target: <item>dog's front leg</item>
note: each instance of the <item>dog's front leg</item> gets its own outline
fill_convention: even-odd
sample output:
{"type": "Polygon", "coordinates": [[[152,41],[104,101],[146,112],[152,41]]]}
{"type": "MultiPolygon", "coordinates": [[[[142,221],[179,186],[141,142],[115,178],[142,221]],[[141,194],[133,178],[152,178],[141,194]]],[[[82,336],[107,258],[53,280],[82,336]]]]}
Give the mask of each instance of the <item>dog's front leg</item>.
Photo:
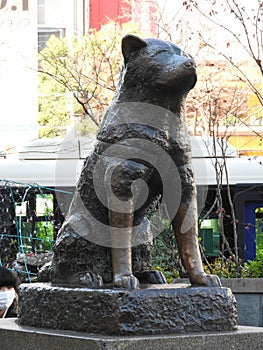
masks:
{"type": "Polygon", "coordinates": [[[174,219],[173,218],[172,224],[176,237],[177,244],[180,256],[184,267],[188,275],[191,284],[196,285],[202,285],[212,287],[212,286],[217,287],[222,285],[217,275],[208,275],[204,272],[199,248],[198,235],[197,221],[196,208],[196,202],[194,198],[187,203],[181,204],[174,219]]]}
{"type": "Polygon", "coordinates": [[[126,213],[109,210],[109,220],[111,233],[112,249],[113,280],[113,285],[116,287],[121,287],[129,289],[135,289],[139,287],[139,282],[136,277],[132,273],[132,249],[131,245],[133,230],[133,198],[127,200],[126,203],[129,210],[126,213]]]}

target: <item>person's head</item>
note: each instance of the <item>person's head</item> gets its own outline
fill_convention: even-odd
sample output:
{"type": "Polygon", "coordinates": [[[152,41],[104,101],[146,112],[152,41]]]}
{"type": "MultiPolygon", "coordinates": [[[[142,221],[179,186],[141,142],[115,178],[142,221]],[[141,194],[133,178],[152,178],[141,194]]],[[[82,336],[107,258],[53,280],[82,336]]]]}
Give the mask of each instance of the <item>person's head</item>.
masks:
{"type": "Polygon", "coordinates": [[[18,279],[15,273],[8,269],[0,266],[0,318],[4,317],[5,314],[9,307],[11,306],[15,299],[17,294],[18,288],[18,279]]]}

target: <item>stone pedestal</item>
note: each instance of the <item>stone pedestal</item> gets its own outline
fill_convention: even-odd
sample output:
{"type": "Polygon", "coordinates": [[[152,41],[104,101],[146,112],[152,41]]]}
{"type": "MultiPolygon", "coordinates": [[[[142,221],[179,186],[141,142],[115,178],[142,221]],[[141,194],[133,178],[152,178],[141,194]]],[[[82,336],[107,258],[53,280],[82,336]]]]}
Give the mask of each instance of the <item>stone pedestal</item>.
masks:
{"type": "Polygon", "coordinates": [[[189,333],[180,335],[176,334],[166,335],[168,334],[152,336],[148,335],[134,336],[115,336],[97,335],[79,332],[55,330],[50,330],[23,326],[19,326],[14,319],[2,319],[0,322],[0,328],[1,350],[63,350],[75,349],[80,350],[172,350],[198,350],[211,349],[215,350],[230,349],[247,350],[252,349],[257,350],[262,349],[263,339],[263,327],[249,327],[239,326],[237,331],[189,333]]]}
{"type": "Polygon", "coordinates": [[[235,299],[230,289],[224,288],[191,287],[187,285],[150,285],[138,290],[72,288],[56,287],[46,283],[20,285],[19,308],[20,308],[18,321],[20,325],[54,329],[78,331],[108,335],[149,335],[185,333],[208,331],[231,331],[237,329],[237,313],[235,299]]]}

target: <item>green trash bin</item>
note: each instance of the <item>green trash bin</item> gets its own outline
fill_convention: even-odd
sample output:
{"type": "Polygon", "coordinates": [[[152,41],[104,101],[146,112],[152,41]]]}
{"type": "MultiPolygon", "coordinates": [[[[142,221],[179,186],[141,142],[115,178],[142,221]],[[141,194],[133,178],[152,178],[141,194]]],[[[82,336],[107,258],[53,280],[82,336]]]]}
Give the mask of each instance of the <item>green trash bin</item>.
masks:
{"type": "Polygon", "coordinates": [[[218,257],[220,254],[220,236],[218,232],[214,232],[213,228],[200,228],[199,232],[199,236],[201,239],[201,246],[202,244],[204,250],[204,254],[209,257],[218,257]]]}

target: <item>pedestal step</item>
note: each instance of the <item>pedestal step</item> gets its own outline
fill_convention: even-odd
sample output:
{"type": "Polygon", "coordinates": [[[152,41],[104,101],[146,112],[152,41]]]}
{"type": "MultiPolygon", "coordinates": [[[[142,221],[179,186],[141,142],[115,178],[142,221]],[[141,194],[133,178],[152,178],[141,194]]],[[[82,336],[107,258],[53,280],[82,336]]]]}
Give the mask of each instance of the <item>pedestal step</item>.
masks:
{"type": "Polygon", "coordinates": [[[177,335],[141,336],[112,336],[94,335],[78,332],[56,330],[50,330],[20,326],[15,321],[15,319],[2,319],[0,322],[0,328],[1,350],[40,350],[66,350],[70,349],[85,350],[177,350],[198,350],[211,349],[215,350],[230,349],[246,350],[250,349],[257,350],[261,350],[263,342],[263,328],[239,326],[237,331],[225,332],[206,332],[177,335]]]}

